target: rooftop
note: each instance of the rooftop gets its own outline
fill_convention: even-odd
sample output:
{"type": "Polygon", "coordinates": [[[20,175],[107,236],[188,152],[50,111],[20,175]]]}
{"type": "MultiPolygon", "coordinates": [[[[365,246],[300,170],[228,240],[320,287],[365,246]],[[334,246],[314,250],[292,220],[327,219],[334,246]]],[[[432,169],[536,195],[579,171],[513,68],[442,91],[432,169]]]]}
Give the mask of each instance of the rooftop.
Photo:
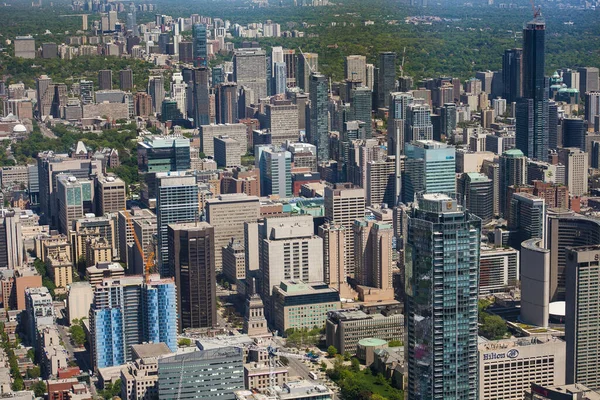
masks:
{"type": "Polygon", "coordinates": [[[132,350],[135,355],[139,358],[145,359],[146,358],[155,358],[163,355],[172,353],[168,346],[164,343],[152,343],[132,345],[132,350]]]}

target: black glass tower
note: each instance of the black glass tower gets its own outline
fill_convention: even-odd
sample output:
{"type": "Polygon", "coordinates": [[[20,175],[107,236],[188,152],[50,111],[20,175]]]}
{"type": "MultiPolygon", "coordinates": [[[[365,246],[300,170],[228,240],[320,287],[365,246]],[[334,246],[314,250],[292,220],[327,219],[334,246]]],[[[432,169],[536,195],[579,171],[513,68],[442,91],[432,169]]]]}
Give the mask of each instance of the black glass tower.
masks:
{"type": "Polygon", "coordinates": [[[522,151],[527,157],[540,160],[546,160],[549,142],[548,115],[548,98],[549,82],[545,75],[545,33],[546,25],[539,17],[528,23],[523,32],[523,97],[517,100],[516,119],[516,147],[522,151]]]}

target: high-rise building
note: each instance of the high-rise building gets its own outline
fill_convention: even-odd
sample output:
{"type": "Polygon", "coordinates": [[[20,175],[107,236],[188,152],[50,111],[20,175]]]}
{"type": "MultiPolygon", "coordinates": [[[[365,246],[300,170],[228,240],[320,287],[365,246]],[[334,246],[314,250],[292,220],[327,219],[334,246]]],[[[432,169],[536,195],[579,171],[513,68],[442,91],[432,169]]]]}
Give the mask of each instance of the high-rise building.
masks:
{"type": "Polygon", "coordinates": [[[207,35],[207,26],[203,24],[193,24],[193,55],[194,65],[197,67],[207,67],[208,65],[207,35]]]}
{"type": "Polygon", "coordinates": [[[291,166],[291,153],[286,150],[278,150],[269,144],[268,146],[257,146],[256,155],[257,164],[260,170],[261,184],[261,196],[277,195],[281,198],[288,198],[292,197],[291,166]]]}
{"type": "Polygon", "coordinates": [[[241,160],[242,150],[238,141],[227,136],[214,137],[214,159],[216,162],[218,167],[225,168],[232,168],[241,166],[241,160]]]}
{"type": "Polygon", "coordinates": [[[433,125],[431,119],[431,110],[429,105],[421,103],[414,103],[408,105],[406,112],[405,142],[410,142],[414,140],[433,140],[433,125]]]}
{"type": "Polygon", "coordinates": [[[272,70],[274,84],[272,85],[273,93],[274,95],[281,94],[285,94],[287,86],[287,68],[285,62],[277,62],[273,64],[273,72],[272,70]]]}
{"type": "Polygon", "coordinates": [[[116,213],[122,210],[126,209],[126,185],[124,181],[118,177],[108,175],[110,176],[102,176],[97,179],[96,188],[97,194],[96,196],[98,205],[97,207],[98,211],[97,215],[103,216],[108,213],[116,213]]]}
{"type": "Polygon", "coordinates": [[[297,70],[297,86],[306,92],[310,91],[309,90],[310,82],[310,76],[312,72],[316,72],[319,70],[318,65],[318,53],[305,53],[305,52],[298,55],[297,70]]]}
{"type": "Polygon", "coordinates": [[[198,188],[196,181],[196,177],[190,173],[185,171],[178,172],[162,172],[156,174],[157,192],[157,201],[156,206],[158,238],[157,243],[158,251],[157,251],[159,270],[162,276],[172,276],[169,267],[168,228],[168,224],[194,222],[199,221],[199,211],[198,188]]]}
{"type": "Polygon", "coordinates": [[[596,67],[582,67],[577,69],[580,75],[580,83],[579,85],[580,93],[586,93],[600,90],[599,83],[599,69],[596,67]]]}
{"type": "Polygon", "coordinates": [[[201,328],[212,327],[217,324],[216,307],[216,286],[214,232],[214,228],[205,222],[187,223],[172,224],[168,226],[169,260],[169,268],[178,288],[177,307],[179,318],[179,332],[189,328],[201,328]]]}
{"type": "Polygon", "coordinates": [[[311,104],[310,109],[310,122],[307,131],[309,142],[317,147],[318,162],[326,162],[329,158],[329,142],[328,119],[328,91],[327,80],[325,76],[314,72],[310,77],[309,94],[311,104]]]}
{"type": "Polygon", "coordinates": [[[56,179],[57,184],[56,191],[56,195],[59,213],[58,217],[59,221],[59,230],[64,234],[68,234],[75,220],[84,216],[86,209],[90,210],[94,200],[94,182],[90,179],[79,179],[74,176],[67,174],[59,174],[56,179]]]}
{"type": "Polygon", "coordinates": [[[138,167],[140,172],[149,173],[177,171],[184,171],[190,169],[190,140],[184,137],[166,136],[145,136],[142,141],[138,143],[137,152],[138,167]]]}
{"type": "Polygon", "coordinates": [[[396,166],[395,157],[391,157],[384,161],[370,161],[366,163],[366,205],[376,205],[383,204],[394,205],[396,201],[396,191],[395,187],[396,181],[396,166]]]}
{"type": "Polygon", "coordinates": [[[319,235],[323,240],[323,268],[324,276],[323,281],[342,294],[342,287],[347,287],[346,280],[346,263],[345,259],[346,253],[345,249],[346,243],[345,235],[348,233],[346,228],[338,224],[331,223],[327,223],[319,227],[319,235]]]}
{"type": "Polygon", "coordinates": [[[482,219],[482,223],[486,224],[491,221],[494,216],[493,211],[493,181],[483,174],[471,172],[463,174],[458,181],[457,193],[459,202],[468,210],[473,214],[482,219]]]}
{"type": "Polygon", "coordinates": [[[585,119],[589,124],[593,124],[596,116],[600,115],[600,91],[589,92],[585,93],[585,119]]]}
{"type": "Polygon", "coordinates": [[[562,129],[563,147],[572,147],[580,149],[582,151],[586,151],[585,140],[585,129],[584,120],[580,118],[564,118],[562,121],[562,129]]]}
{"type": "Polygon", "coordinates": [[[361,55],[350,55],[345,58],[344,69],[345,75],[345,79],[360,82],[362,86],[367,86],[366,81],[366,57],[361,55]]]}
{"type": "Polygon", "coordinates": [[[519,251],[512,248],[490,247],[482,245],[480,252],[479,285],[479,290],[480,294],[485,294],[501,292],[506,292],[515,288],[519,282],[520,276],[519,251]]]}
{"type": "Polygon", "coordinates": [[[119,71],[120,86],[120,90],[124,90],[125,91],[133,89],[134,85],[133,75],[133,71],[130,69],[127,69],[119,71]]]}
{"type": "Polygon", "coordinates": [[[515,186],[526,185],[528,181],[527,176],[527,159],[521,150],[512,149],[505,152],[500,156],[499,163],[500,168],[499,173],[500,185],[499,183],[500,195],[500,213],[508,217],[507,213],[509,209],[508,205],[511,199],[507,198],[507,191],[509,186],[515,186]]]}
{"type": "Polygon", "coordinates": [[[248,49],[244,48],[242,49],[236,49],[234,53],[234,61],[233,78],[239,88],[245,87],[249,88],[252,95],[249,103],[257,105],[259,100],[267,96],[267,85],[266,56],[265,51],[255,48],[248,49]]]}
{"type": "Polygon", "coordinates": [[[153,76],[149,77],[148,88],[148,93],[152,98],[152,103],[153,111],[157,113],[161,110],[162,103],[165,97],[164,77],[162,76],[153,76]]]}
{"type": "Polygon", "coordinates": [[[273,303],[271,298],[273,287],[284,281],[293,280],[301,281],[305,283],[323,282],[323,242],[322,238],[314,234],[313,217],[308,215],[301,216],[265,218],[264,222],[258,224],[258,236],[260,245],[259,254],[261,254],[260,271],[262,287],[262,297],[265,304],[265,310],[268,318],[273,319],[273,303]]]}
{"type": "Polygon", "coordinates": [[[350,91],[350,101],[351,103],[349,120],[363,121],[365,124],[365,137],[368,138],[372,137],[372,124],[371,120],[372,98],[372,92],[370,88],[364,87],[358,87],[350,91]]]}
{"type": "Polygon", "coordinates": [[[260,213],[260,206],[258,197],[241,194],[222,194],[214,198],[207,199],[205,207],[206,216],[206,220],[214,229],[214,249],[215,267],[218,272],[222,271],[222,254],[221,250],[232,238],[240,241],[244,239],[244,222],[255,223],[259,217],[260,213]]]}
{"type": "Polygon", "coordinates": [[[192,76],[191,88],[192,96],[190,105],[188,105],[188,111],[191,105],[191,109],[194,120],[195,126],[198,127],[202,125],[206,125],[211,123],[210,114],[209,69],[205,67],[194,68],[191,72],[192,76]]]}
{"type": "Polygon", "coordinates": [[[408,242],[409,252],[407,272],[408,365],[408,399],[478,399],[477,359],[478,331],[477,311],[478,301],[478,281],[481,220],[461,208],[456,201],[445,195],[437,194],[426,194],[419,198],[419,207],[412,209],[408,229],[408,242]]]}
{"type": "Polygon", "coordinates": [[[549,321],[549,311],[551,282],[550,269],[550,251],[544,247],[544,241],[539,238],[532,238],[521,243],[520,258],[521,269],[520,274],[521,286],[527,288],[522,294],[521,303],[520,318],[524,323],[545,328],[547,328],[549,321]]]}
{"type": "Polygon", "coordinates": [[[593,390],[600,390],[600,371],[597,366],[600,355],[600,350],[595,344],[600,342],[600,331],[598,327],[598,316],[600,312],[600,304],[597,300],[598,286],[600,282],[600,245],[581,247],[574,247],[566,249],[566,284],[565,335],[567,344],[566,349],[566,384],[579,383],[593,390]]]}
{"type": "Polygon", "coordinates": [[[55,324],[55,314],[52,297],[49,291],[46,287],[28,287],[24,289],[25,299],[25,313],[27,324],[27,334],[30,344],[35,348],[37,343],[38,331],[41,331],[44,326],[51,326],[55,324]]]}
{"type": "Polygon", "coordinates": [[[423,140],[406,143],[405,150],[405,167],[402,186],[404,203],[408,203],[413,202],[415,194],[423,191],[427,193],[455,193],[456,189],[455,166],[455,148],[446,144],[429,140],[423,140]]]}
{"type": "Polygon", "coordinates": [[[236,83],[223,83],[218,85],[215,92],[216,96],[215,101],[217,109],[216,114],[217,124],[233,124],[238,122],[238,91],[236,83]]]}
{"type": "Polygon", "coordinates": [[[82,104],[90,104],[94,102],[94,90],[93,81],[83,80],[81,80],[79,84],[80,86],[80,97],[82,104]]]}
{"type": "Polygon", "coordinates": [[[17,208],[15,209],[0,209],[0,267],[14,270],[22,266],[24,261],[24,242],[22,234],[21,214],[21,210],[17,208]]]}
{"type": "Polygon", "coordinates": [[[394,262],[393,257],[392,239],[393,235],[393,228],[392,224],[387,222],[367,220],[365,217],[361,219],[356,219],[353,224],[353,230],[355,269],[355,279],[359,285],[365,286],[382,290],[388,292],[391,299],[393,299],[393,285],[392,274],[394,262]]]}
{"type": "Polygon", "coordinates": [[[102,70],[98,71],[98,84],[99,90],[112,90],[112,70],[102,70]]]}
{"type": "Polygon", "coordinates": [[[177,351],[177,309],[175,284],[173,279],[161,279],[156,275],[151,275],[146,282],[142,276],[135,276],[105,279],[95,287],[94,300],[89,311],[92,355],[94,369],[121,365],[132,360],[131,345],[152,341],[165,343],[173,351],[177,351]]]}
{"type": "Polygon", "coordinates": [[[536,238],[545,239],[545,213],[546,209],[545,200],[528,193],[514,193],[511,199],[510,214],[508,220],[508,228],[514,232],[511,235],[511,240],[514,248],[520,248],[521,243],[529,239],[536,238]]]}
{"type": "Polygon", "coordinates": [[[559,150],[559,162],[565,165],[565,170],[566,186],[567,184],[570,196],[582,196],[588,192],[588,156],[585,152],[578,148],[564,148],[559,150]]]}
{"type": "Polygon", "coordinates": [[[527,24],[523,32],[523,97],[517,100],[516,115],[516,147],[522,151],[528,158],[543,160],[547,158],[549,142],[548,108],[549,82],[545,75],[545,22],[536,18],[527,24]]]}
{"type": "Polygon", "coordinates": [[[170,90],[171,98],[176,102],[178,110],[182,117],[186,119],[187,113],[187,91],[188,85],[183,79],[182,73],[173,73],[171,85],[171,92],[170,90]]]}
{"type": "Polygon", "coordinates": [[[396,53],[392,52],[379,52],[378,77],[376,94],[377,102],[377,108],[387,108],[389,105],[389,94],[395,90],[396,74],[396,53]]]}
{"type": "Polygon", "coordinates": [[[27,36],[19,36],[15,37],[14,42],[14,56],[17,58],[34,59],[36,55],[35,39],[29,35],[27,36]]]}
{"type": "Polygon", "coordinates": [[[267,128],[270,129],[271,135],[271,144],[276,147],[283,147],[287,141],[294,143],[298,141],[299,137],[298,112],[299,114],[298,106],[290,101],[277,101],[273,104],[266,104],[266,116],[267,128]]]}
{"type": "Polygon", "coordinates": [[[347,276],[354,277],[355,271],[354,248],[354,241],[351,233],[352,225],[355,219],[365,217],[365,190],[359,187],[355,187],[351,184],[348,183],[344,184],[337,184],[332,187],[325,187],[324,195],[325,209],[325,219],[327,223],[339,225],[345,229],[345,269],[347,276]]]}

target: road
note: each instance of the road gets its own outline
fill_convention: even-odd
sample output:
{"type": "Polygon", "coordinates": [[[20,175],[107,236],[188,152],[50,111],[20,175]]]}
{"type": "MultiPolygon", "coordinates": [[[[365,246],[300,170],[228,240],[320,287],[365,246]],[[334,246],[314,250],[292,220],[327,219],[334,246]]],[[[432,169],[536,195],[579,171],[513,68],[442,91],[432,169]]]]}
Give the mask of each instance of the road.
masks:
{"type": "MultiPolygon", "coordinates": [[[[67,320],[66,310],[63,302],[54,302],[55,313],[57,320],[56,326],[61,340],[69,355],[69,359],[76,362],[82,372],[86,373],[92,369],[89,353],[86,348],[78,348],[73,346],[68,331],[69,326],[67,320]]],[[[89,384],[90,390],[93,396],[96,396],[96,389],[94,384],[89,384]]]]}
{"type": "Polygon", "coordinates": [[[57,138],[55,134],[48,128],[42,123],[38,123],[38,125],[43,136],[50,138],[55,139],[57,138]]]}

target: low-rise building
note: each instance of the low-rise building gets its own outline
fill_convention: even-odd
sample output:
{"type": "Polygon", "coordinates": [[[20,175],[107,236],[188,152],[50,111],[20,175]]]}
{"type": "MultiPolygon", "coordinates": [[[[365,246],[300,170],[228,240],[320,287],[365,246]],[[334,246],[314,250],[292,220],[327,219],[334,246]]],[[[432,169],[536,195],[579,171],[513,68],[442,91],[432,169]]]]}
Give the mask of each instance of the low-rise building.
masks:
{"type": "Polygon", "coordinates": [[[316,327],[322,327],[327,319],[327,313],[341,308],[340,296],[337,290],[330,288],[326,283],[318,283],[308,284],[298,281],[285,281],[278,285],[273,287],[273,320],[275,328],[280,332],[284,332],[290,328],[301,329],[305,328],[310,329],[316,327]]]}
{"type": "Polygon", "coordinates": [[[545,386],[532,383],[530,389],[526,391],[524,399],[527,400],[600,400],[600,394],[581,384],[575,384],[555,386],[545,386]]]}
{"type": "Polygon", "coordinates": [[[355,355],[358,343],[361,339],[370,338],[376,338],[388,341],[396,340],[400,341],[404,341],[404,316],[397,307],[393,306],[381,311],[369,312],[365,309],[353,309],[332,311],[327,315],[326,330],[326,342],[327,346],[333,346],[337,349],[339,354],[348,352],[355,355]]]}
{"type": "Polygon", "coordinates": [[[141,400],[158,398],[158,358],[172,353],[166,344],[162,343],[150,343],[152,344],[132,345],[133,362],[121,370],[121,398],[125,400],[141,400]]]}
{"type": "Polygon", "coordinates": [[[478,345],[479,361],[479,399],[484,400],[507,399],[522,399],[533,383],[544,386],[551,386],[564,385],[566,377],[566,343],[557,337],[549,336],[530,337],[495,341],[483,341],[478,345]]]}
{"type": "Polygon", "coordinates": [[[306,380],[299,380],[295,381],[291,381],[281,386],[267,389],[264,394],[257,394],[247,390],[235,391],[235,399],[238,400],[331,400],[333,397],[333,392],[325,386],[306,380]]]}
{"type": "Polygon", "coordinates": [[[244,365],[244,387],[253,390],[263,391],[271,386],[271,373],[273,374],[275,385],[282,387],[288,380],[288,368],[282,365],[277,365],[271,369],[268,364],[260,363],[249,363],[244,365]]]}

